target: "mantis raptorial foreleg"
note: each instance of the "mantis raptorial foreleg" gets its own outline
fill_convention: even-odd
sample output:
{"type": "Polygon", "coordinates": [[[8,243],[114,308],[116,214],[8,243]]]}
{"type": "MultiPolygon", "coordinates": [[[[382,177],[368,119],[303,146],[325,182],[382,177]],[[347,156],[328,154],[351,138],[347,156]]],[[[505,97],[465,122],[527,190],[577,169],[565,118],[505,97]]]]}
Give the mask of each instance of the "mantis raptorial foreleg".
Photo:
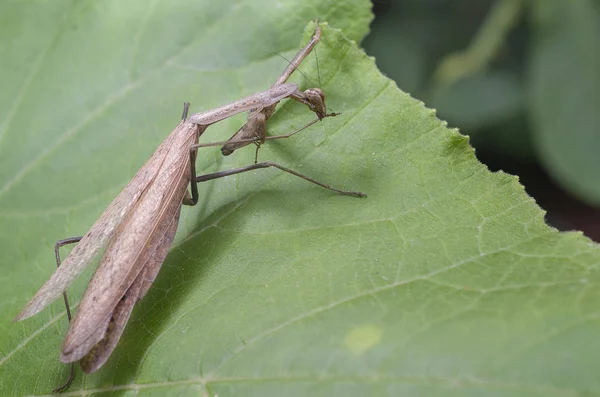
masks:
{"type": "MultiPolygon", "coordinates": [[[[249,113],[247,122],[222,146],[221,150],[222,154],[226,156],[231,154],[236,150],[249,144],[253,143],[257,146],[255,160],[257,164],[258,148],[265,142],[267,130],[266,122],[271,117],[275,110],[277,102],[271,104],[251,110],[249,113]]],[[[304,91],[296,90],[288,97],[306,105],[317,115],[317,119],[292,133],[273,137],[270,139],[276,139],[287,138],[315,123],[315,122],[324,118],[338,115],[338,113],[327,113],[325,103],[325,95],[321,89],[317,88],[311,88],[304,91]]],[[[298,69],[299,64],[308,56],[315,46],[320,41],[321,33],[321,29],[316,23],[315,32],[308,44],[299,51],[271,88],[274,88],[285,83],[294,71],[298,69]]],[[[202,144],[197,147],[212,146],[216,144],[202,144]]]]}

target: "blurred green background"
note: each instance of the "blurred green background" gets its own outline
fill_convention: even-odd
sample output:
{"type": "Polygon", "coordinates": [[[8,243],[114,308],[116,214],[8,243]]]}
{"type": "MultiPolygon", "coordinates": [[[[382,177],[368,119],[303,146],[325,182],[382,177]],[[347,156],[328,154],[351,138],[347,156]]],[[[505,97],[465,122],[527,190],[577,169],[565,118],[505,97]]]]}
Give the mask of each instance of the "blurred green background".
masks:
{"type": "Polygon", "coordinates": [[[376,15],[370,34],[363,43],[367,53],[375,57],[378,67],[397,83],[400,88],[438,110],[438,116],[470,137],[478,158],[493,171],[502,170],[519,176],[527,191],[547,213],[547,222],[562,230],[580,230],[596,241],[600,241],[600,3],[596,0],[375,0],[373,9],[376,15]]]}

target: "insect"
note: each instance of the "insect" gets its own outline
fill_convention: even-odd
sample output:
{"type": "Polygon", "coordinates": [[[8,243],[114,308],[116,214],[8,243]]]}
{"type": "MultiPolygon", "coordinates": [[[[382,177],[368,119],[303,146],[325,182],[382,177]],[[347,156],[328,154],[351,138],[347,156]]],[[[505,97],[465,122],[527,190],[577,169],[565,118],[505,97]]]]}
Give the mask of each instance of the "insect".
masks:
{"type": "MultiPolygon", "coordinates": [[[[67,363],[79,362],[85,373],[93,373],[105,363],[116,346],[134,306],[148,291],[159,271],[175,236],[182,204],[195,205],[198,201],[197,183],[258,168],[275,167],[342,194],[364,197],[362,193],[335,189],[275,163],[266,162],[236,169],[197,177],[195,167],[198,139],[210,125],[241,112],[268,108],[285,98],[292,97],[311,107],[312,103],[298,88],[296,84],[281,83],[263,91],[223,106],[187,117],[189,104],[185,105],[182,120],[160,145],[150,158],[108,207],[85,235],[58,241],[54,247],[58,268],[14,320],[18,321],[33,316],[63,294],[70,323],[61,351],[61,361],[67,363]],[[65,290],[105,246],[104,253],[79,305],[77,313],[72,319],[65,290]],[[59,248],[70,243],[78,243],[61,265],[59,248]],[[189,183],[191,192],[187,188],[189,183]]],[[[65,384],[54,391],[59,392],[66,390],[74,378],[74,368],[72,364],[70,377],[65,384]]]]}

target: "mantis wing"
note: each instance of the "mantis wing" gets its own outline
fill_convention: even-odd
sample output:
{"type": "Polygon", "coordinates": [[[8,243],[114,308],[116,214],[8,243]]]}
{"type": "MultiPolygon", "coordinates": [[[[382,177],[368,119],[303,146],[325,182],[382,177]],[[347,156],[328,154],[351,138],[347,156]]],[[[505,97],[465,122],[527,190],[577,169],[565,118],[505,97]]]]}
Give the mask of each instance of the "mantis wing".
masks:
{"type": "Polygon", "coordinates": [[[104,329],[104,337],[95,345],[90,350],[81,360],[80,364],[85,373],[91,373],[102,367],[111,355],[119,340],[124,330],[135,304],[144,297],[158,273],[173,241],[174,237],[176,233],[179,219],[180,211],[178,211],[169,226],[167,232],[149,260],[144,266],[144,270],[142,272],[127,291],[115,308],[108,323],[104,329]]]}
{"type": "Polygon", "coordinates": [[[113,235],[120,224],[154,179],[172,143],[173,137],[171,133],[162,143],[146,163],[107,208],[67,257],[16,318],[15,322],[31,317],[45,308],[64,292],[77,276],[81,274],[113,235]]]}
{"type": "MultiPolygon", "coordinates": [[[[139,291],[128,296],[126,294],[144,271],[155,252],[164,250],[164,240],[172,241],[172,236],[167,237],[176,226],[171,223],[178,216],[186,190],[190,180],[190,147],[197,138],[197,126],[187,122],[181,124],[171,133],[174,137],[155,178],[121,224],[111,240],[81,301],[76,315],[71,323],[63,344],[61,362],[71,362],[80,360],[104,337],[111,318],[121,300],[137,299],[139,291]],[[100,332],[99,327],[104,329],[100,332]]],[[[125,320],[129,317],[130,308],[126,313],[125,320]]]]}

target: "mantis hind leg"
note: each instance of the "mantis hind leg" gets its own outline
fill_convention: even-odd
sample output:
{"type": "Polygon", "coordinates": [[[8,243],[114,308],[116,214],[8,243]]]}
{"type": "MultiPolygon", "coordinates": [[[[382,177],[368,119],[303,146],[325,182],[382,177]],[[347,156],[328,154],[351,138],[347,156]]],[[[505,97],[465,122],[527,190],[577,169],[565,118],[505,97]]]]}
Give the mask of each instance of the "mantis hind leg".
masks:
{"type": "MultiPolygon", "coordinates": [[[[55,256],[57,267],[60,267],[61,261],[59,250],[62,246],[77,243],[84,237],[80,236],[78,237],[73,237],[57,241],[55,244],[55,256]]],[[[68,389],[74,379],[75,375],[75,369],[74,367],[75,363],[71,363],[70,368],[70,373],[69,377],[66,382],[57,388],[52,391],[52,393],[60,393],[68,389]]],[[[63,293],[63,297],[66,309],[67,317],[70,324],[72,318],[69,301],[66,290],[63,293]]]]}

